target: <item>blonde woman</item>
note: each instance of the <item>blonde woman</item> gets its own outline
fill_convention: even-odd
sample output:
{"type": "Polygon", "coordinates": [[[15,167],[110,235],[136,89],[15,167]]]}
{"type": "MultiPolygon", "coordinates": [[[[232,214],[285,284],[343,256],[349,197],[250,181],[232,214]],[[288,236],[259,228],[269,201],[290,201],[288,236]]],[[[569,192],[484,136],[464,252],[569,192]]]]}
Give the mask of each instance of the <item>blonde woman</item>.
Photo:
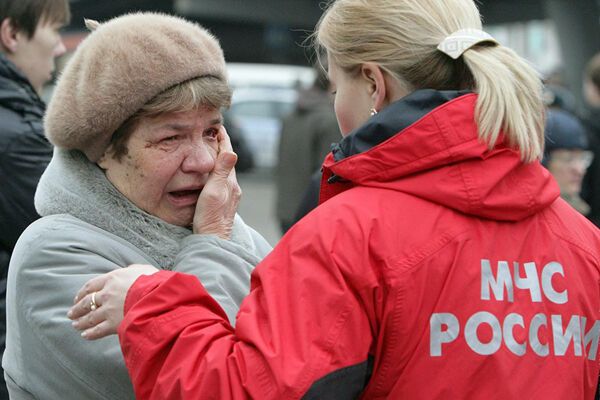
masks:
{"type": "Polygon", "coordinates": [[[480,16],[473,0],[337,0],[330,5],[317,26],[315,41],[327,53],[330,77],[336,90],[335,110],[344,139],[325,161],[320,206],[294,226],[254,272],[250,295],[242,303],[234,330],[196,277],[137,265],[90,281],[80,291],[70,315],[86,337],[95,338],[114,332],[117,324],[91,327],[88,321],[121,321],[120,310],[125,307],[118,333],[137,396],[144,399],[218,398],[223,399],[468,399],[593,399],[598,378],[600,233],[559,197],[557,183],[539,163],[543,150],[544,113],[538,76],[522,59],[481,30],[480,16]],[[88,307],[94,292],[109,310],[102,316],[88,307]]]}

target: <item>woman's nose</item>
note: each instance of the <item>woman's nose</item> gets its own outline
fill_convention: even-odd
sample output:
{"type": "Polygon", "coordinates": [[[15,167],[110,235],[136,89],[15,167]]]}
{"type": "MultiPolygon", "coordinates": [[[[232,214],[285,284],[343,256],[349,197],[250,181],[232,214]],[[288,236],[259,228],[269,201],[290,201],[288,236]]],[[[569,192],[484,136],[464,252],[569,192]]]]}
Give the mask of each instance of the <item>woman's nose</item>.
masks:
{"type": "Polygon", "coordinates": [[[584,177],[582,176],[584,176],[587,169],[587,165],[583,162],[580,160],[575,160],[575,161],[571,163],[571,168],[574,173],[578,176],[584,177]]]}
{"type": "Polygon", "coordinates": [[[66,47],[61,38],[55,47],[53,53],[54,57],[58,57],[61,56],[66,53],[66,47]]]}
{"type": "Polygon", "coordinates": [[[182,164],[182,171],[188,173],[208,173],[214,169],[216,155],[212,148],[202,141],[190,144],[182,164]]]}

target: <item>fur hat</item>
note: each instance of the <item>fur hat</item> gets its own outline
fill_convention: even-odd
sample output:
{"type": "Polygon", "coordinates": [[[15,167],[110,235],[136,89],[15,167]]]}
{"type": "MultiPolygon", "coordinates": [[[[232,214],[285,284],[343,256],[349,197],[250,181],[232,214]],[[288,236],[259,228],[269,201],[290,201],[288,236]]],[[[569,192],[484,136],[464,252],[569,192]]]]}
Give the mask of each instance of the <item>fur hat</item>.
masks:
{"type": "Polygon", "coordinates": [[[548,109],[546,113],[546,126],[545,130],[546,142],[545,149],[547,153],[559,149],[573,149],[588,150],[588,141],[586,132],[584,127],[577,117],[566,111],[558,109],[548,109]]]}
{"type": "Polygon", "coordinates": [[[79,46],[59,79],[45,117],[45,131],[49,140],[58,147],[82,150],[91,161],[96,161],[103,155],[109,144],[112,135],[123,123],[156,95],[175,85],[197,77],[209,75],[218,77],[226,81],[226,71],[223,53],[216,38],[200,26],[178,17],[155,13],[135,13],[118,17],[101,24],[85,21],[93,31],[79,46]]]}

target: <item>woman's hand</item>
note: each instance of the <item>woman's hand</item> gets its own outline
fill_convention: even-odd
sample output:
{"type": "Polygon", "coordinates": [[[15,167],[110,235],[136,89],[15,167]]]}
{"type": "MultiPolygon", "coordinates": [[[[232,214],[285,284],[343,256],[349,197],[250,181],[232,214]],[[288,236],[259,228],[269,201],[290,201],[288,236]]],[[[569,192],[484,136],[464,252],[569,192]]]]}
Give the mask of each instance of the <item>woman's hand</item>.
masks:
{"type": "Polygon", "coordinates": [[[149,275],[159,271],[155,267],[148,265],[132,265],[128,267],[116,270],[89,280],[79,291],[74,300],[75,305],[70,309],[67,315],[73,321],[73,327],[78,330],[83,331],[81,335],[86,339],[95,340],[116,333],[118,327],[124,316],[124,304],[128,290],[141,275],[149,275]]]}
{"type": "Polygon", "coordinates": [[[233,151],[229,137],[223,127],[218,135],[219,147],[214,169],[210,174],[208,180],[201,193],[198,200],[193,221],[193,232],[199,234],[214,234],[224,239],[229,239],[232,231],[234,218],[241,198],[241,191],[236,178],[234,167],[238,157],[233,151]]]}

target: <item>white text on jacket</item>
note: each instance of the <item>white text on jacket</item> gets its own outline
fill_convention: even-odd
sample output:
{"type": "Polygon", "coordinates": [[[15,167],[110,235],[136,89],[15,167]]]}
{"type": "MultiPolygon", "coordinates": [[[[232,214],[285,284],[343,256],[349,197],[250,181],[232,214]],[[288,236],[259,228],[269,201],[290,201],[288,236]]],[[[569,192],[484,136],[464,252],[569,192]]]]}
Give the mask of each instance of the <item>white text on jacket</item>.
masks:
{"type": "MultiPolygon", "coordinates": [[[[512,312],[500,318],[488,311],[479,311],[470,316],[464,325],[462,334],[467,346],[476,353],[482,355],[490,355],[496,353],[504,343],[508,350],[517,356],[524,356],[529,351],[538,356],[543,357],[550,355],[563,356],[570,350],[576,356],[585,356],[590,360],[596,360],[600,335],[600,321],[590,320],[580,315],[571,315],[565,327],[562,315],[548,315],[541,313],[536,314],[526,322],[521,314],[512,312]],[[491,339],[482,341],[478,335],[478,330],[482,326],[491,332],[491,339]],[[516,327],[525,333],[525,339],[517,340],[514,333],[516,327]]],[[[497,272],[494,276],[490,260],[481,259],[481,281],[480,296],[482,301],[504,301],[513,303],[515,290],[527,290],[532,303],[541,303],[545,301],[560,305],[567,304],[569,300],[567,288],[561,290],[552,283],[559,279],[565,279],[564,268],[560,263],[553,261],[543,266],[539,275],[535,262],[524,263],[524,277],[521,276],[519,263],[514,261],[512,271],[507,261],[498,261],[497,272]]],[[[456,315],[448,312],[441,312],[430,315],[430,355],[436,357],[444,356],[444,346],[457,340],[461,334],[461,325],[456,315]]]]}

